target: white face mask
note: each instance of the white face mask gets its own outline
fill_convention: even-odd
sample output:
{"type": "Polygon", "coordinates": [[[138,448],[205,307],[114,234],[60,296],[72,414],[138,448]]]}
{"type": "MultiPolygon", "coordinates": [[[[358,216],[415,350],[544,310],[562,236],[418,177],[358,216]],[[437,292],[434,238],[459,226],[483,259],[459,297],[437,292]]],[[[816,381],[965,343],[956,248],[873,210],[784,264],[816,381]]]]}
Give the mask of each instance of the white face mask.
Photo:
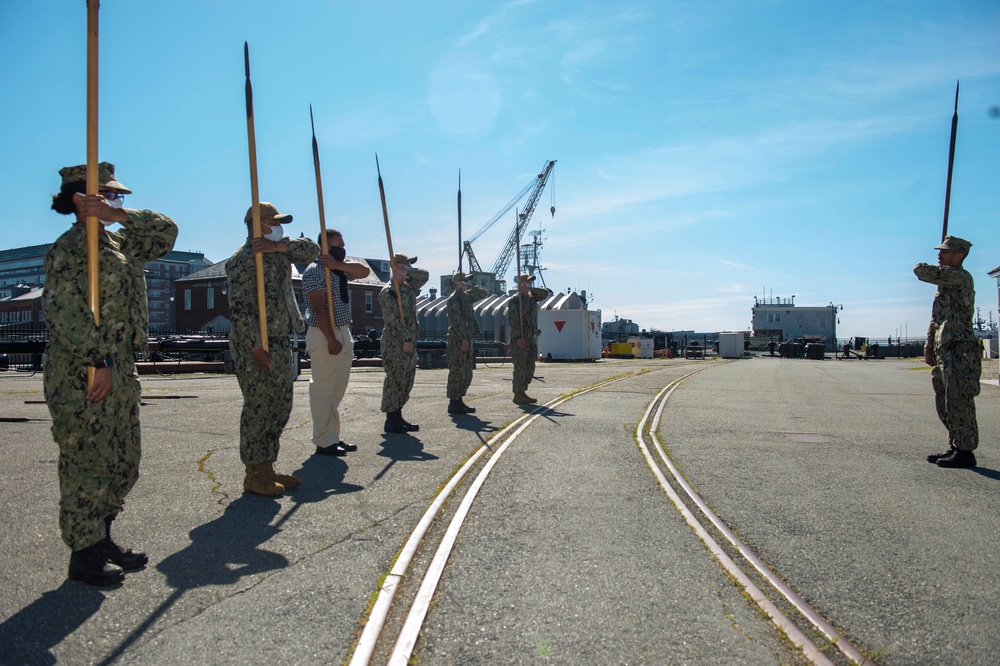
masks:
{"type": "MultiPolygon", "coordinates": [[[[117,209],[121,209],[123,206],[123,202],[119,199],[114,199],[112,200],[106,200],[108,205],[113,208],[117,209]]],[[[118,223],[116,221],[112,221],[100,219],[101,225],[108,226],[118,223]]]]}
{"type": "Polygon", "coordinates": [[[263,238],[275,242],[280,241],[284,236],[283,229],[280,224],[271,225],[271,231],[268,233],[263,235],[263,238]]]}

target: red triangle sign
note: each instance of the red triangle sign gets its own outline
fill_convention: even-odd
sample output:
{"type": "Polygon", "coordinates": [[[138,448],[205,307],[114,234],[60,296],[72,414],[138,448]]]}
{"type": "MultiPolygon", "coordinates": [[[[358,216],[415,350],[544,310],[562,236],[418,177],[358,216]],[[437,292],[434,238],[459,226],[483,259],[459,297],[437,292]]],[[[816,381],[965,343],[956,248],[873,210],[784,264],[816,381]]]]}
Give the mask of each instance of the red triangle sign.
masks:
{"type": "Polygon", "coordinates": [[[563,320],[561,321],[554,321],[554,323],[559,333],[560,331],[560,334],[562,330],[566,322],[567,321],[563,320]]]}

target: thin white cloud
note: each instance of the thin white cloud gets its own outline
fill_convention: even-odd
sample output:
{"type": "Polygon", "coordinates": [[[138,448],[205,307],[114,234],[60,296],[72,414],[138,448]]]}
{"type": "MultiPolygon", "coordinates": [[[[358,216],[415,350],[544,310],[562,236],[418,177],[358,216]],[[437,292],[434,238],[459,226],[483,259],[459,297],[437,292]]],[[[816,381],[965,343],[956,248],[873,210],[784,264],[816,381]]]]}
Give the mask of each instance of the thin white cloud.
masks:
{"type": "Polygon", "coordinates": [[[514,0],[505,4],[495,11],[484,18],[470,31],[459,37],[455,44],[456,48],[464,48],[476,41],[480,41],[486,37],[494,35],[501,27],[509,23],[509,15],[514,9],[524,6],[533,4],[538,0],[514,0]]]}

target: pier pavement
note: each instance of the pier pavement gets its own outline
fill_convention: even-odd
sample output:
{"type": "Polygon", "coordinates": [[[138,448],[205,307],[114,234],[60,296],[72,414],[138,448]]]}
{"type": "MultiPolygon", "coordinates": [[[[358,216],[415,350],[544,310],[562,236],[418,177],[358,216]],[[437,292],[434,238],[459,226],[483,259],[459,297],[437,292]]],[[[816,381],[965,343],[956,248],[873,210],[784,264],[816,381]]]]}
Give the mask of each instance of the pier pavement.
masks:
{"type": "MultiPolygon", "coordinates": [[[[1000,605],[1000,454],[998,442],[1000,387],[986,382],[977,401],[981,436],[977,469],[946,471],[924,461],[925,454],[943,449],[946,435],[934,412],[929,372],[916,361],[809,361],[758,357],[741,361],[609,360],[586,364],[540,364],[530,391],[542,402],[629,372],[603,399],[569,403],[508,453],[510,463],[474,509],[481,520],[468,534],[469,553],[482,538],[532,547],[513,523],[495,519],[519,498],[512,481],[533,473],[528,490],[555,501],[517,503],[517,515],[566,526],[566,550],[543,548],[522,563],[531,571],[558,572],[567,593],[554,605],[513,584],[514,607],[553,620],[541,631],[536,618],[513,616],[522,628],[456,621],[446,599],[490,600],[498,593],[496,576],[453,576],[418,654],[424,663],[455,663],[456,645],[467,660],[483,637],[504,636],[503,663],[582,663],[568,639],[585,629],[594,663],[789,663],[799,657],[731,585],[686,527],[669,524],[673,510],[645,478],[634,440],[638,408],[650,402],[659,388],[691,369],[706,368],[679,386],[666,406],[659,433],[671,458],[717,513],[774,569],[876,663],[994,663],[1000,648],[994,609],[1000,605]],[[644,521],[627,521],[610,544],[606,530],[581,528],[597,511],[628,516],[640,511],[644,521]],[[687,619],[674,623],[636,594],[644,581],[687,619]],[[608,596],[576,595],[572,588],[589,579],[608,596]],[[588,552],[586,568],[570,556],[581,551],[588,552]]],[[[234,376],[143,376],[143,459],[140,478],[116,527],[120,541],[149,551],[152,562],[117,589],[99,590],[65,580],[68,552],[58,535],[56,456],[39,376],[0,372],[5,527],[0,536],[0,663],[226,664],[243,662],[340,663],[348,659],[378,584],[439,487],[470,454],[525,411],[510,402],[510,366],[478,367],[469,398],[477,414],[454,419],[445,413],[446,370],[420,371],[405,416],[422,426],[412,438],[381,434],[381,370],[355,370],[343,409],[344,438],[360,447],[345,459],[312,456],[306,374],[295,383],[294,411],[283,436],[278,468],[301,477],[303,486],[276,500],[243,495],[238,449],[239,391],[234,376]]]]}

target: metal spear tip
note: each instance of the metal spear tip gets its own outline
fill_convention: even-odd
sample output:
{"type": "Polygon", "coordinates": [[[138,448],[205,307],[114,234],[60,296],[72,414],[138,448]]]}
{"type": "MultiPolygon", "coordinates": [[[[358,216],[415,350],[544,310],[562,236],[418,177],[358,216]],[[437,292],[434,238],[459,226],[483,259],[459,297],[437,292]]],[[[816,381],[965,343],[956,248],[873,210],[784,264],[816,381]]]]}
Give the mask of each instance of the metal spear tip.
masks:
{"type": "Polygon", "coordinates": [[[250,77],[250,67],[249,52],[248,43],[246,40],[244,43],[245,75],[248,80],[250,77]]]}

